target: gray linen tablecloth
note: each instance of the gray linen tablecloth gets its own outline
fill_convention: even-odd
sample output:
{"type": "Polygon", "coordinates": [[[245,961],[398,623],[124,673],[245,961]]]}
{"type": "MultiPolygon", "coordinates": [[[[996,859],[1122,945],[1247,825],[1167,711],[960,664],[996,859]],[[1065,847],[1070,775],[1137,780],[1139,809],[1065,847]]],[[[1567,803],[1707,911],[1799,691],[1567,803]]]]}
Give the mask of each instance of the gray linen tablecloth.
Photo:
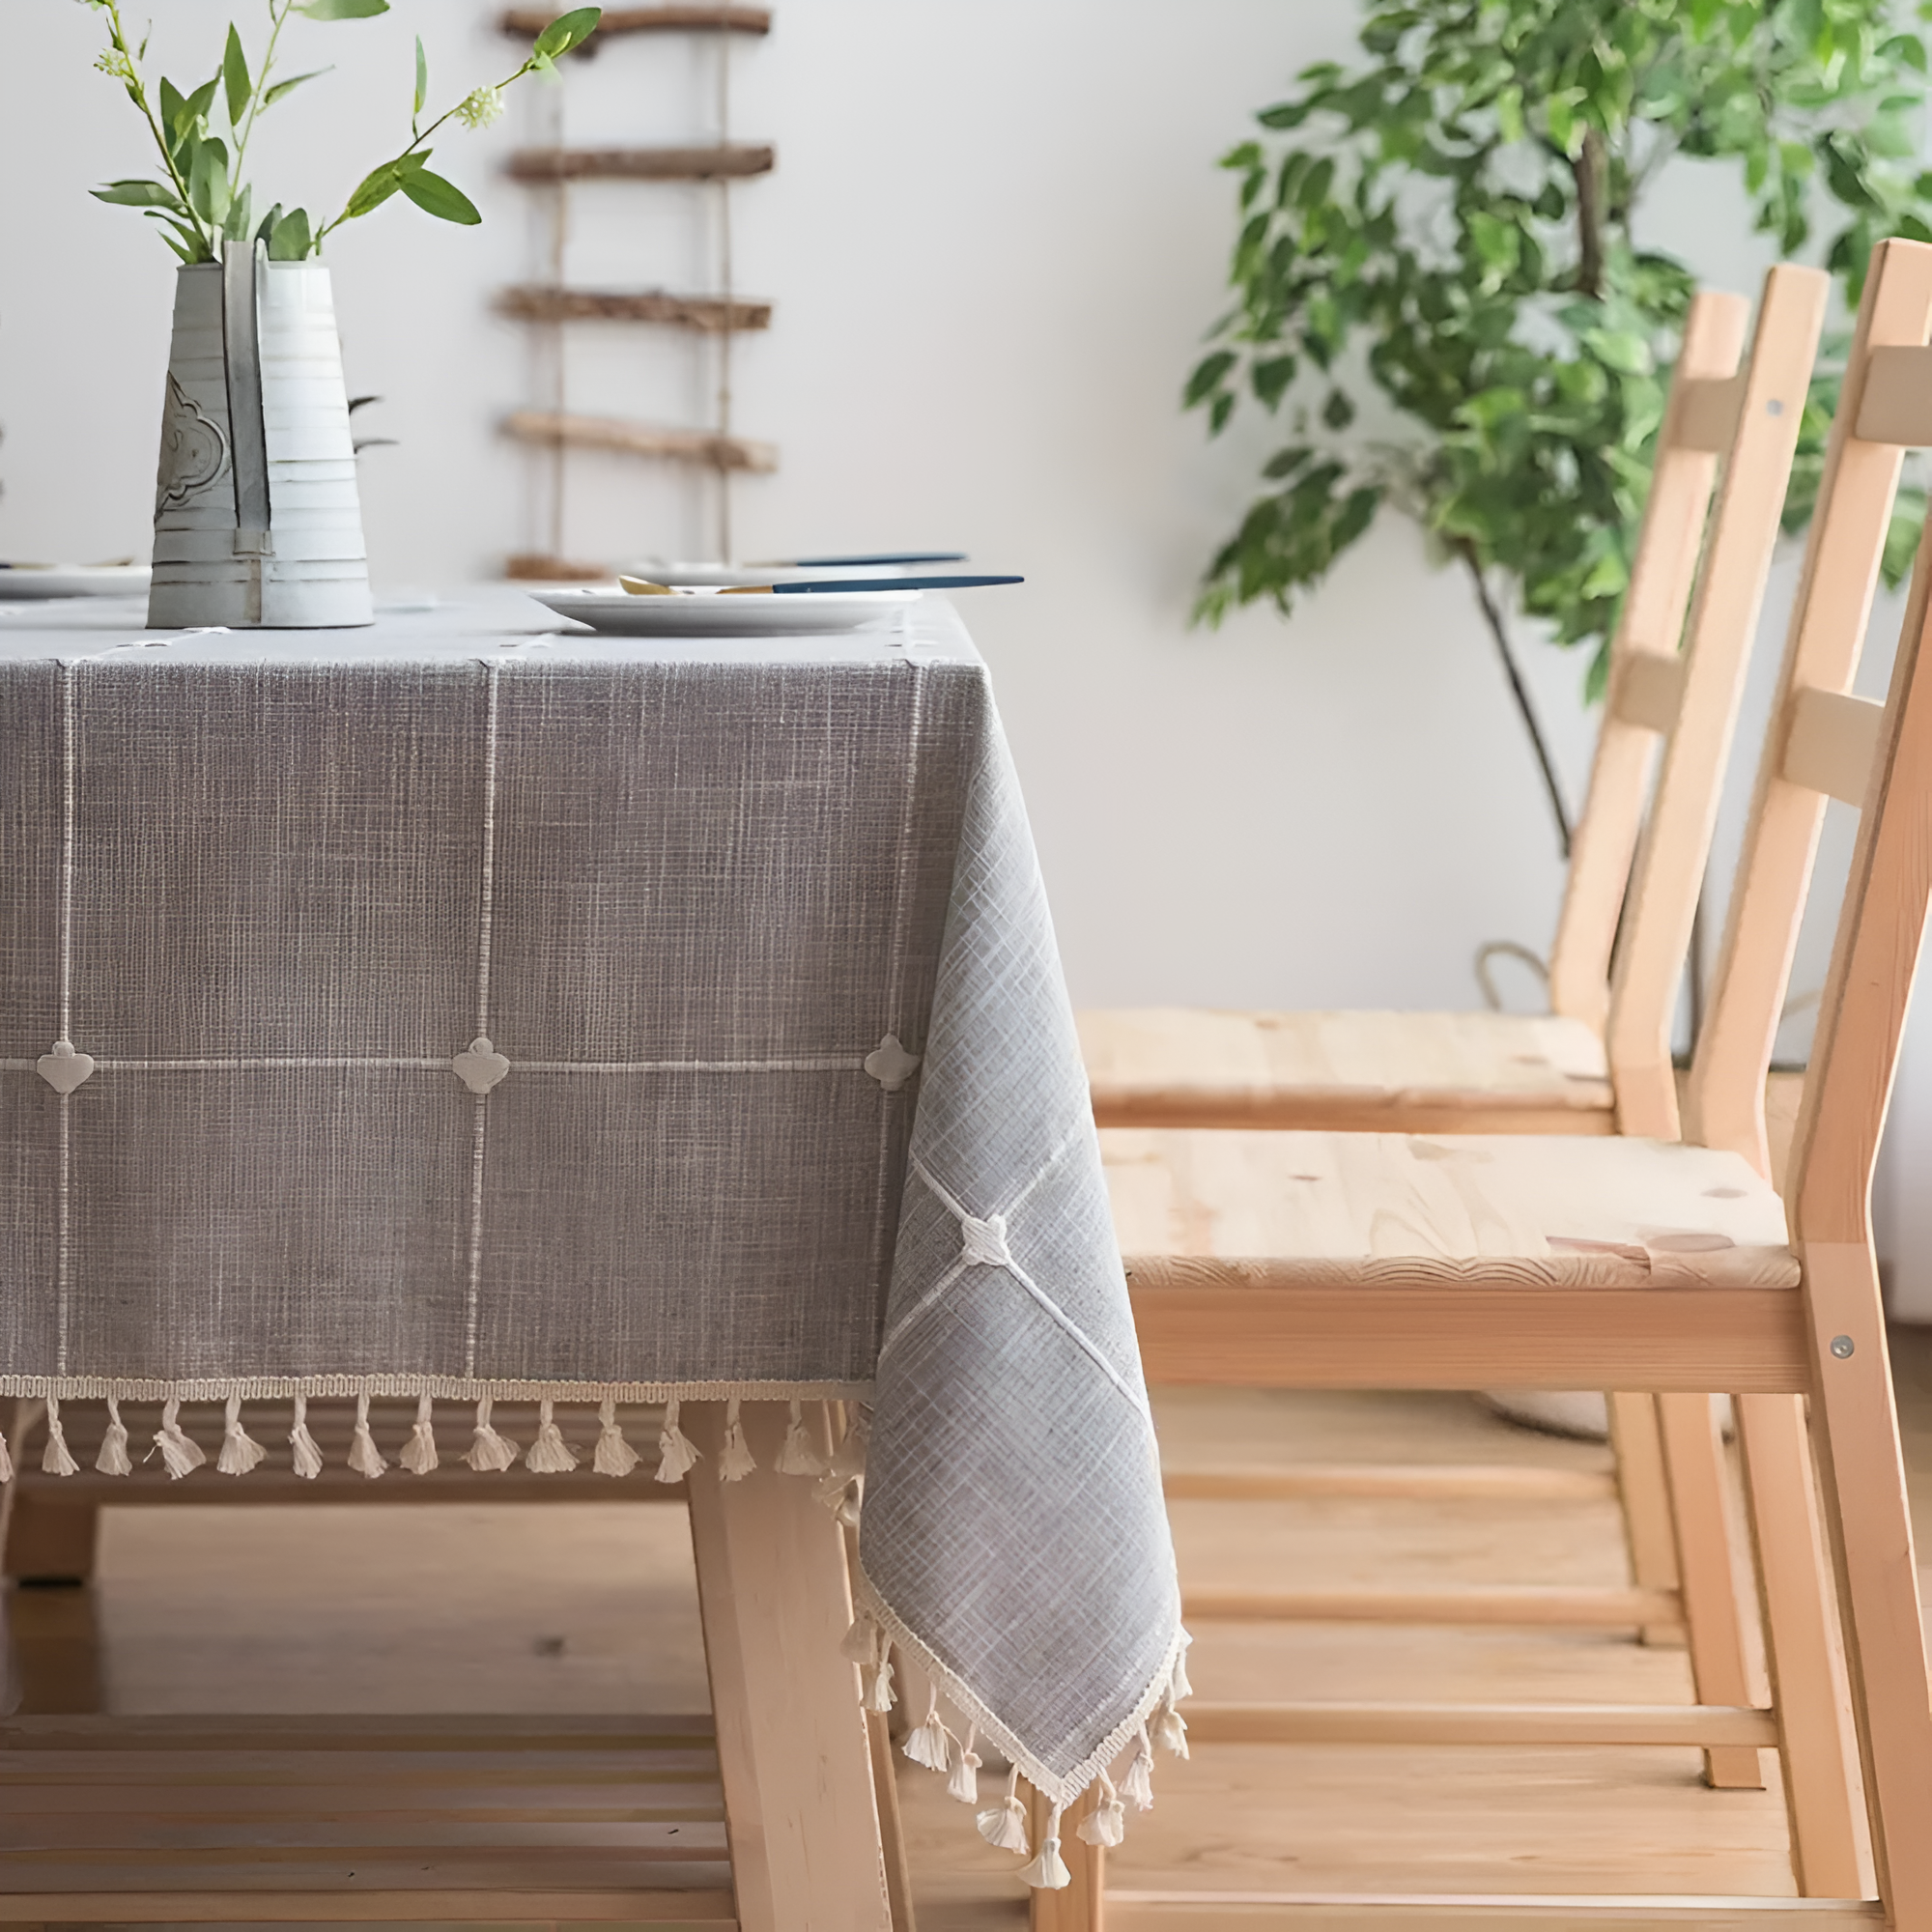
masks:
{"type": "MultiPolygon", "coordinates": [[[[1182,1638],[1152,1433],[1067,1002],[1021,799],[982,667],[954,612],[930,598],[895,630],[823,641],[660,643],[569,636],[527,599],[493,592],[355,632],[153,638],[105,606],[0,611],[0,1394],[76,1401],[417,1395],[454,1402],[842,1398],[869,1405],[854,1650],[878,1699],[882,1635],[898,1643],[1050,1799],[1068,1803],[1131,1745],[1144,1786],[1147,1720],[1177,1742],[1182,1638]]],[[[958,1771],[961,1743],[926,1737],[923,1753],[958,1771]]],[[[836,1503],[856,1446],[821,1485],[836,1503]]]]}

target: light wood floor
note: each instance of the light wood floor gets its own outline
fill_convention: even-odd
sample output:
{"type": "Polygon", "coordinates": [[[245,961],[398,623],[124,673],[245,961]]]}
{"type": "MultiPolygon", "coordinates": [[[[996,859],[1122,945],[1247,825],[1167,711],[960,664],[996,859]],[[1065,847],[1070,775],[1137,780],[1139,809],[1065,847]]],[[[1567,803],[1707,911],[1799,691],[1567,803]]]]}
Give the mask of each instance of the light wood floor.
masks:
{"type": "MultiPolygon", "coordinates": [[[[576,1502],[522,1507],[459,1502],[443,1508],[175,1506],[108,1512],[95,1589],[20,1591],[13,1603],[12,1686],[33,1711],[102,1709],[117,1714],[611,1714],[701,1712],[707,1705],[688,1533],[678,1507],[576,1502]]],[[[1788,1891],[1781,1812],[1776,1794],[1705,1790],[1691,1751],[1209,1747],[1184,1764],[1161,1758],[1155,1810],[1134,1818],[1112,1870],[1135,1889],[1788,1891]]],[[[1175,1504],[1176,1546],[1189,1585],[1622,1581],[1621,1539],[1611,1504],[1463,1501],[1427,1505],[1355,1501],[1175,1504]]],[[[1598,1634],[1201,1625],[1189,1667],[1201,1696],[1663,1702],[1690,1697],[1683,1655],[1598,1634]]],[[[1156,1408],[1171,1467],[1269,1460],[1516,1462],[1602,1469],[1606,1451],[1512,1429],[1461,1396],[1283,1395],[1163,1391],[1156,1408]]],[[[934,1776],[904,1764],[900,1777],[923,1932],[991,1932],[1025,1922],[1014,1859],[983,1845],[934,1776]]],[[[1932,1547],[1932,1329],[1894,1338],[1921,1550],[1932,1547]]]]}

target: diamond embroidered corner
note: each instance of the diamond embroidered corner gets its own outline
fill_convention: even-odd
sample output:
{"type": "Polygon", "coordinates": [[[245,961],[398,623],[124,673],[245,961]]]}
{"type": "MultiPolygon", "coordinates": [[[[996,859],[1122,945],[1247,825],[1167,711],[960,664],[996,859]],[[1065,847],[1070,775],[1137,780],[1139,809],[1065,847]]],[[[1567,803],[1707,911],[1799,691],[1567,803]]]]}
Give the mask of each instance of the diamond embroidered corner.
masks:
{"type": "Polygon", "coordinates": [[[877,1081],[886,1092],[898,1092],[922,1064],[922,1056],[908,1053],[895,1033],[889,1032],[874,1050],[867,1056],[863,1064],[865,1072],[877,1081]]]}

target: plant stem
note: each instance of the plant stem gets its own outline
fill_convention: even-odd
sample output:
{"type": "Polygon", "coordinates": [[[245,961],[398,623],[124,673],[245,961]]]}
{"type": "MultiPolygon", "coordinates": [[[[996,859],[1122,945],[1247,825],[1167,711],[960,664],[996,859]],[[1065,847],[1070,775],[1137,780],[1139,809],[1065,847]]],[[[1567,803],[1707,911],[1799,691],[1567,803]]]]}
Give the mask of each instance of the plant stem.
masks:
{"type": "Polygon", "coordinates": [[[1593,128],[1585,131],[1581,151],[1571,165],[1576,185],[1579,254],[1577,280],[1577,293],[1593,299],[1601,297],[1604,263],[1604,197],[1606,157],[1602,135],[1593,128]]]}
{"type": "Polygon", "coordinates": [[[1502,614],[1491,593],[1473,544],[1465,538],[1458,540],[1456,546],[1469,572],[1478,602],[1501,660],[1517,709],[1530,739],[1556,826],[1562,855],[1567,863],[1572,852],[1572,830],[1551,757],[1511,647],[1502,614]]]}
{"type": "Polygon", "coordinates": [[[203,228],[200,217],[193,210],[187,185],[181,175],[147,98],[132,52],[128,44],[117,0],[106,0],[112,44],[127,62],[129,77],[124,84],[149,126],[168,175],[196,233],[213,258],[213,235],[203,228]]]}
{"type": "MultiPolygon", "coordinates": [[[[412,141],[389,165],[393,166],[425,145],[448,120],[454,117],[470,96],[466,96],[426,128],[415,134],[412,141]]],[[[344,211],[317,232],[314,238],[314,248],[319,251],[322,241],[330,233],[350,219],[350,205],[345,205],[344,211]]],[[[527,60],[501,83],[497,84],[497,93],[506,89],[536,67],[535,60],[527,60]]]]}
{"type": "Polygon", "coordinates": [[[237,130],[237,145],[231,184],[231,194],[240,196],[242,164],[256,121],[269,89],[280,35],[296,4],[296,0],[285,0],[279,14],[275,10],[275,0],[269,0],[271,21],[271,31],[260,71],[256,76],[243,128],[237,130]]]}

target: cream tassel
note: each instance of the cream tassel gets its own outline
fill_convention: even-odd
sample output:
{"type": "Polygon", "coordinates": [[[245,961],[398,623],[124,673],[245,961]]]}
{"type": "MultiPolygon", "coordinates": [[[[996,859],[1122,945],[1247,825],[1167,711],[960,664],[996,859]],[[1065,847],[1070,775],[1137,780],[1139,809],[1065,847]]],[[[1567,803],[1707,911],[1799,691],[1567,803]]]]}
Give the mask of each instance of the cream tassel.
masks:
{"type": "Polygon", "coordinates": [[[833,1511],[839,1521],[852,1528],[859,1524],[871,1413],[866,1406],[858,1406],[844,1439],[838,1445],[824,1475],[820,1478],[815,1491],[816,1498],[833,1511]]]}
{"type": "Polygon", "coordinates": [[[0,1484],[11,1482],[14,1475],[14,1466],[4,1435],[0,1433],[0,1484]]]}
{"type": "Polygon", "coordinates": [[[487,1395],[479,1398],[471,1446],[464,1459],[472,1469],[481,1472],[502,1472],[513,1466],[521,1452],[519,1446],[497,1433],[492,1424],[493,1399],[487,1395]]]}
{"type": "Polygon", "coordinates": [[[356,1413],[347,1465],[354,1471],[371,1480],[379,1479],[389,1465],[374,1441],[369,1423],[369,1395],[365,1392],[357,1396],[356,1413]]]}
{"type": "Polygon", "coordinates": [[[79,1472],[79,1465],[68,1448],[60,1415],[58,1399],[50,1395],[46,1400],[47,1437],[42,1457],[42,1469],[45,1474],[66,1478],[79,1472]]]}
{"type": "Polygon", "coordinates": [[[164,1406],[160,1429],[153,1438],[171,1479],[181,1480],[207,1462],[205,1454],[182,1430],[179,1419],[180,1397],[170,1397],[164,1406]]]}
{"type": "Polygon", "coordinates": [[[1170,1690],[1164,1699],[1153,1727],[1154,1737],[1161,1747],[1182,1759],[1189,1757],[1185,1723],[1175,1707],[1174,1692],[1170,1690]]]}
{"type": "Polygon", "coordinates": [[[1186,1655],[1194,1639],[1184,1629],[1179,1632],[1179,1645],[1171,1673],[1169,1696],[1177,1702],[1193,1694],[1193,1689],[1186,1670],[1186,1655]]]}
{"type": "Polygon", "coordinates": [[[813,1446],[803,1418],[801,1401],[793,1398],[789,1405],[789,1423],[774,1467],[780,1474],[817,1478],[826,1472],[826,1460],[813,1446]]]}
{"type": "Polygon", "coordinates": [[[978,1804],[977,1775],[982,1761],[973,1748],[978,1728],[970,1722],[963,1743],[955,1740],[955,1750],[948,1786],[949,1795],[954,1799],[970,1804],[978,1804]]]}
{"type": "Polygon", "coordinates": [[[682,1433],[678,1421],[680,1405],[678,1398],[672,1397],[667,1402],[664,1420],[659,1436],[660,1462],[655,1474],[655,1481],[666,1484],[680,1482],[699,1459],[700,1453],[682,1433]]]}
{"type": "Polygon", "coordinates": [[[734,1396],[727,1400],[725,1431],[720,1454],[719,1478],[721,1482],[733,1483],[740,1481],[756,1469],[757,1465],[746,1441],[741,1419],[741,1399],[734,1396]]]}
{"type": "Polygon", "coordinates": [[[95,1464],[97,1471],[109,1476],[125,1477],[132,1474],[132,1464],[128,1450],[128,1433],[120,1413],[118,1399],[110,1396],[106,1403],[109,1419],[95,1464]]]}
{"type": "Polygon", "coordinates": [[[905,1756],[913,1762],[936,1772],[947,1773],[956,1741],[940,1717],[938,1691],[934,1687],[929,1691],[928,1709],[922,1723],[909,1734],[902,1747],[905,1756]]]}
{"type": "Polygon", "coordinates": [[[1063,1807],[1057,1804],[1051,1809],[1045,1834],[1037,1857],[1018,1876],[1034,1889],[1060,1889],[1070,1885],[1070,1874],[1061,1856],[1059,1833],[1063,1807]]]}
{"type": "Polygon", "coordinates": [[[862,1609],[840,1642],[841,1654],[860,1665],[862,1709],[882,1714],[890,1712],[894,1704],[893,1683],[894,1667],[890,1659],[890,1648],[879,1627],[862,1609]]]}
{"type": "Polygon", "coordinates": [[[534,1473],[569,1473],[577,1468],[579,1459],[564,1441],[554,1416],[554,1401],[548,1397],[540,1400],[538,1434],[525,1459],[526,1468],[534,1473]]]}
{"type": "Polygon", "coordinates": [[[1152,1749],[1145,1724],[1139,1733],[1133,1757],[1120,1787],[1122,1797],[1134,1804],[1137,1809],[1144,1811],[1151,1808],[1153,1802],[1151,1783],[1152,1749]]]}
{"type": "Polygon", "coordinates": [[[399,1456],[400,1464],[410,1473],[420,1476],[434,1472],[440,1465],[433,1429],[433,1398],[428,1392],[419,1394],[417,1410],[411,1435],[399,1456]]]}
{"type": "Polygon", "coordinates": [[[593,1457],[594,1473],[612,1478],[621,1478],[629,1475],[637,1468],[641,1459],[624,1437],[616,1416],[615,1398],[606,1397],[599,1406],[600,1432],[593,1457]]]}
{"type": "Polygon", "coordinates": [[[322,1475],[325,1461],[306,1424],[306,1397],[298,1393],[294,1399],[293,1424],[289,1439],[292,1447],[292,1463],[294,1473],[300,1479],[314,1481],[322,1475]]]}
{"type": "Polygon", "coordinates": [[[231,1476],[241,1476],[250,1472],[266,1459],[267,1451],[246,1435],[241,1419],[242,1397],[232,1393],[226,1402],[223,1442],[216,1463],[217,1472],[231,1476]]]}
{"type": "Polygon", "coordinates": [[[1097,1792],[1092,1808],[1076,1830],[1081,1841],[1099,1848],[1116,1847],[1122,1842],[1124,1834],[1124,1807],[1114,1784],[1104,1771],[1099,1776],[1097,1792]]]}
{"type": "Polygon", "coordinates": [[[1017,1795],[1018,1770],[1015,1766],[1011,1771],[1005,1795],[977,1816],[976,1825],[981,1836],[997,1848],[1025,1856],[1029,1849],[1026,1834],[1026,1807],[1017,1795]]]}

